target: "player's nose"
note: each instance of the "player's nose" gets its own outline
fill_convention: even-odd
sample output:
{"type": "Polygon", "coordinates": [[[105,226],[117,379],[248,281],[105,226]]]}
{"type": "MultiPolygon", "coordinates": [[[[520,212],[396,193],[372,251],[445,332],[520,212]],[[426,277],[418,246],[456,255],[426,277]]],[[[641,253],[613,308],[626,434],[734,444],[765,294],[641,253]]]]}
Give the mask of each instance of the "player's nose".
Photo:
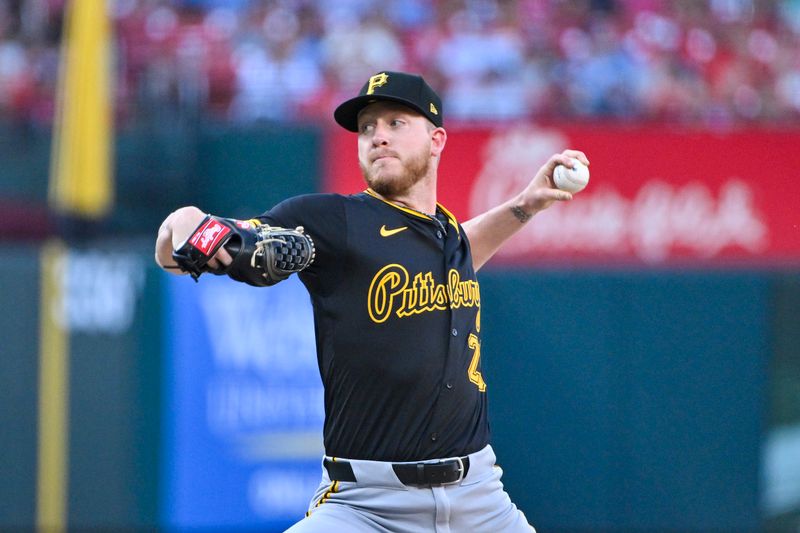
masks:
{"type": "Polygon", "coordinates": [[[373,131],[372,142],[374,146],[383,146],[388,145],[389,141],[389,130],[387,126],[378,121],[373,131]]]}

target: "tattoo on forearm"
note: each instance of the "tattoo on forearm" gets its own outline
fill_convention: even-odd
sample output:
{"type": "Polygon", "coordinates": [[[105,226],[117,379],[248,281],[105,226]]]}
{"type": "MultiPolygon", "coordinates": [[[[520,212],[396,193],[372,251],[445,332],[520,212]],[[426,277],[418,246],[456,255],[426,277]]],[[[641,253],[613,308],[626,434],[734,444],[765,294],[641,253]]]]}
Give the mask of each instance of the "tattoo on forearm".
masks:
{"type": "Polygon", "coordinates": [[[531,219],[532,215],[528,213],[526,213],[523,209],[518,206],[514,206],[510,208],[512,213],[521,223],[526,223],[531,219]]]}

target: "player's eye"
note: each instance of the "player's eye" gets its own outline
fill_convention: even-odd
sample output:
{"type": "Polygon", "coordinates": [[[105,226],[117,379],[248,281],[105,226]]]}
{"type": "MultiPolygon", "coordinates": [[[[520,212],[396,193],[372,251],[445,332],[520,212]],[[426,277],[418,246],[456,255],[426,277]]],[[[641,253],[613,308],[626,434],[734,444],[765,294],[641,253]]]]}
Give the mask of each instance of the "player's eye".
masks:
{"type": "Polygon", "coordinates": [[[370,123],[368,122],[363,124],[362,124],[360,128],[360,132],[363,134],[371,132],[374,128],[374,123],[370,123]]]}

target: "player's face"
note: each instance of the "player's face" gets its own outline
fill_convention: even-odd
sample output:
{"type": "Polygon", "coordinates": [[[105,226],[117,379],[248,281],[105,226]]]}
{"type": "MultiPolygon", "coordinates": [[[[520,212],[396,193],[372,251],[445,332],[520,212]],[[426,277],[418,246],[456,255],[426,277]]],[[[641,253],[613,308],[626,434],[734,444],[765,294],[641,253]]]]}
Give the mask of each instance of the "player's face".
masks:
{"type": "Polygon", "coordinates": [[[359,163],[366,182],[374,191],[384,196],[390,197],[404,194],[430,172],[432,155],[431,150],[431,133],[434,127],[426,118],[405,106],[389,102],[377,102],[366,107],[359,115],[359,163]]]}

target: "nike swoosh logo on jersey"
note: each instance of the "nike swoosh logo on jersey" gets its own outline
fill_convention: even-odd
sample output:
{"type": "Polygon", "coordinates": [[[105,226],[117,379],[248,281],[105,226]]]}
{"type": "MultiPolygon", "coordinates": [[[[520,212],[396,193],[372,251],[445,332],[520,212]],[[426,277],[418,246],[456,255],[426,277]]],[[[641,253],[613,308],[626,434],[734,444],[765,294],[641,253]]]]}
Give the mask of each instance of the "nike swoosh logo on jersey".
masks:
{"type": "Polygon", "coordinates": [[[408,229],[407,226],[403,226],[395,229],[387,229],[385,225],[383,225],[380,229],[380,235],[383,237],[388,237],[394,235],[407,229],[408,229]]]}

